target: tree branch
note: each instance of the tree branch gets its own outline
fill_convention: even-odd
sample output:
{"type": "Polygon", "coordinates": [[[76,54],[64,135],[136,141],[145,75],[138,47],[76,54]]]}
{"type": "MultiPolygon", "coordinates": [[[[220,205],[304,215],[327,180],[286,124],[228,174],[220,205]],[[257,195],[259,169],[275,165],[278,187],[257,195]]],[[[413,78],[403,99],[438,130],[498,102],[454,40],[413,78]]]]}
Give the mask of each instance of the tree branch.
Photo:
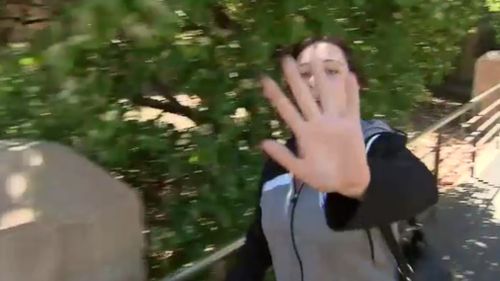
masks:
{"type": "Polygon", "coordinates": [[[143,93],[143,97],[146,96],[150,96],[155,95],[160,96],[164,98],[176,108],[180,109],[184,108],[182,112],[192,112],[192,110],[188,107],[181,105],[174,96],[174,91],[167,85],[163,82],[157,79],[154,79],[154,80],[151,87],[148,92],[143,93]]]}
{"type": "MultiPolygon", "coordinates": [[[[229,17],[224,6],[219,4],[216,4],[209,7],[212,13],[214,21],[216,27],[227,32],[232,33],[237,33],[243,29],[240,24],[229,17]]],[[[194,22],[190,21],[184,25],[183,24],[182,30],[184,31],[197,30],[201,30],[208,34],[212,32],[209,27],[205,24],[201,24],[194,22]]]]}
{"type": "Polygon", "coordinates": [[[143,96],[148,96],[157,95],[161,96],[170,101],[175,100],[175,102],[177,102],[174,97],[173,97],[175,93],[174,92],[168,85],[156,78],[154,78],[148,90],[143,92],[143,96]]]}
{"type": "Polygon", "coordinates": [[[212,13],[214,14],[214,18],[215,22],[219,28],[235,31],[239,31],[242,27],[236,22],[231,19],[226,12],[226,11],[225,7],[219,4],[215,4],[212,8],[212,13]]]}
{"type": "Polygon", "coordinates": [[[0,17],[0,21],[11,21],[9,20],[16,21],[21,21],[21,18],[19,17],[12,17],[6,16],[8,17],[0,17]]]}
{"type": "Polygon", "coordinates": [[[51,21],[51,19],[49,18],[34,18],[32,19],[26,19],[21,21],[22,24],[25,25],[29,25],[38,23],[42,23],[51,21]]]}
{"type": "Polygon", "coordinates": [[[210,118],[200,113],[194,109],[184,105],[180,104],[174,96],[175,94],[173,90],[167,85],[159,80],[155,79],[151,85],[147,89],[143,90],[141,95],[134,97],[131,101],[136,105],[149,107],[161,110],[164,112],[168,112],[186,117],[192,120],[194,123],[199,124],[207,122],[211,122],[210,118]],[[152,98],[152,96],[161,96],[166,100],[160,100],[152,98]]]}
{"type": "Polygon", "coordinates": [[[177,102],[171,102],[171,100],[163,101],[147,97],[140,96],[133,99],[132,102],[137,105],[149,107],[162,110],[162,111],[180,115],[184,116],[191,119],[195,122],[195,112],[190,108],[182,105],[177,102]]]}
{"type": "Polygon", "coordinates": [[[19,23],[23,25],[28,25],[38,23],[48,22],[52,20],[49,18],[38,18],[28,19],[24,19],[20,17],[0,17],[0,21],[13,21],[17,23],[19,23]]]}

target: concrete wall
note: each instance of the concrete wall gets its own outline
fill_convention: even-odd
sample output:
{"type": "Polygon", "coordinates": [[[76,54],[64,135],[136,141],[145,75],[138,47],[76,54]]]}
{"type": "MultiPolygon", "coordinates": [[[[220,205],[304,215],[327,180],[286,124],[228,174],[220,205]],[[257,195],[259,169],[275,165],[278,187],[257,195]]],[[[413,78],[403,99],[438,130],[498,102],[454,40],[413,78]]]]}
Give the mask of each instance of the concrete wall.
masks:
{"type": "Polygon", "coordinates": [[[132,189],[109,175],[105,171],[66,147],[51,143],[0,142],[0,280],[11,281],[141,281],[145,279],[145,267],[142,259],[143,243],[143,210],[137,195],[132,189]]]}
{"type": "MultiPolygon", "coordinates": [[[[473,89],[472,98],[484,92],[499,83],[500,83],[500,50],[487,52],[483,55],[476,61],[475,68],[475,72],[473,89]]],[[[491,104],[492,102],[497,100],[500,96],[500,90],[497,90],[495,94],[489,96],[485,101],[481,103],[481,107],[484,108],[491,104]]]]}

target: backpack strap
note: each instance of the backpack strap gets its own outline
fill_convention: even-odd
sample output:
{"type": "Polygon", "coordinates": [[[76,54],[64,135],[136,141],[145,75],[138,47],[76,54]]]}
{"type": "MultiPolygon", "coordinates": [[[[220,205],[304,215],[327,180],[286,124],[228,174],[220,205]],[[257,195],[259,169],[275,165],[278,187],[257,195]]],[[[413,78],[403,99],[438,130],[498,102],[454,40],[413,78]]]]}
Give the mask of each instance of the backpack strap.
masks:
{"type": "Polygon", "coordinates": [[[379,227],[379,229],[385,242],[390,250],[396,261],[397,262],[398,270],[401,275],[405,281],[412,281],[411,276],[413,275],[414,271],[405,256],[400,246],[395,237],[390,225],[384,225],[379,227]]]}

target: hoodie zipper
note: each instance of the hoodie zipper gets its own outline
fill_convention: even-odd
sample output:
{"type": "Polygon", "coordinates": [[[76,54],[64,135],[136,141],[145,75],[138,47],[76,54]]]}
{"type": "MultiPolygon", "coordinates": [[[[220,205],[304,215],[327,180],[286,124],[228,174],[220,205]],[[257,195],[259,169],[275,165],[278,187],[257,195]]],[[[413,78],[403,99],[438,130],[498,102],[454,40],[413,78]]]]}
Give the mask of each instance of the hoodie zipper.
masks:
{"type": "Polygon", "coordinates": [[[299,264],[301,279],[299,280],[304,281],[304,273],[302,260],[298,251],[297,245],[295,239],[294,229],[294,225],[295,209],[301,192],[304,185],[302,182],[298,190],[295,187],[295,181],[293,178],[293,187],[294,191],[293,195],[291,199],[292,206],[291,207],[291,213],[290,228],[292,243],[293,248],[294,252],[299,264]]]}

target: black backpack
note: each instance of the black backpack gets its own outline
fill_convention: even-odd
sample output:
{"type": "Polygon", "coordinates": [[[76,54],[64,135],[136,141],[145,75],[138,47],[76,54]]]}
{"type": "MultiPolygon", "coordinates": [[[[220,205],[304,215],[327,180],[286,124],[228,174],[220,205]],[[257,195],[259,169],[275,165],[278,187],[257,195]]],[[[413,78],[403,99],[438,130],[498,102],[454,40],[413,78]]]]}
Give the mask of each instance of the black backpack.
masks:
{"type": "Polygon", "coordinates": [[[406,221],[401,228],[399,243],[392,230],[390,225],[379,226],[379,229],[386,243],[397,263],[400,281],[451,281],[454,279],[451,271],[442,261],[434,248],[430,246],[426,239],[425,234],[422,229],[423,225],[416,220],[415,216],[406,221]]]}

